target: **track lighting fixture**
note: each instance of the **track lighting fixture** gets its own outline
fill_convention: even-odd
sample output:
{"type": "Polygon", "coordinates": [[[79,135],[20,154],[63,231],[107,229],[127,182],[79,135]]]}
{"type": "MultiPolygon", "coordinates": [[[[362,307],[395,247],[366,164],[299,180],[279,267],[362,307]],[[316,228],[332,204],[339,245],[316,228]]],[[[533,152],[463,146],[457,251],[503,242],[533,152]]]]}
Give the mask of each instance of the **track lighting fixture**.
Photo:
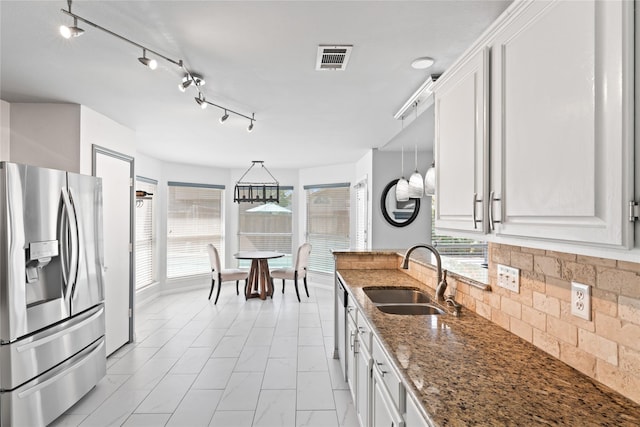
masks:
{"type": "Polygon", "coordinates": [[[187,88],[193,84],[197,87],[205,85],[205,80],[200,75],[192,73],[187,73],[183,78],[181,83],[177,86],[181,92],[185,92],[187,88]]]}
{"type": "Polygon", "coordinates": [[[70,27],[63,25],[62,24],[59,28],[60,33],[65,39],[69,39],[73,37],[77,37],[83,34],[84,30],[78,27],[77,24],[77,18],[74,18],[74,26],[70,27]]]}
{"type": "Polygon", "coordinates": [[[229,113],[228,115],[226,108],[224,114],[220,119],[220,123],[224,123],[229,117],[229,113]]]}
{"type": "Polygon", "coordinates": [[[195,100],[197,103],[203,110],[207,108],[208,104],[205,97],[201,94],[203,93],[199,93],[199,96],[195,98],[195,100]]]}
{"type": "Polygon", "coordinates": [[[157,61],[155,59],[151,59],[146,57],[146,48],[143,48],[143,56],[138,58],[138,59],[142,64],[146,66],[152,70],[156,69],[158,65],[157,61]]]}
{"type": "Polygon", "coordinates": [[[178,88],[184,93],[188,87],[194,86],[198,92],[198,96],[195,99],[198,105],[204,110],[208,105],[212,105],[226,112],[221,118],[221,122],[225,121],[229,116],[230,113],[244,118],[250,121],[248,132],[252,132],[255,120],[255,112],[251,117],[230,109],[206,100],[205,96],[199,88],[205,84],[204,79],[199,75],[191,72],[184,64],[182,60],[175,60],[112,31],[80,16],[72,13],[72,0],[67,0],[68,10],[61,9],[61,12],[73,18],[74,25],[72,27],[60,26],[60,34],[67,39],[80,36],[85,31],[77,26],[78,20],[94,28],[104,32],[116,38],[142,49],[143,53],[142,57],[137,58],[141,63],[153,70],[157,68],[158,64],[156,59],[151,58],[147,58],[147,51],[156,58],[160,58],[179,67],[185,74],[178,88]]]}

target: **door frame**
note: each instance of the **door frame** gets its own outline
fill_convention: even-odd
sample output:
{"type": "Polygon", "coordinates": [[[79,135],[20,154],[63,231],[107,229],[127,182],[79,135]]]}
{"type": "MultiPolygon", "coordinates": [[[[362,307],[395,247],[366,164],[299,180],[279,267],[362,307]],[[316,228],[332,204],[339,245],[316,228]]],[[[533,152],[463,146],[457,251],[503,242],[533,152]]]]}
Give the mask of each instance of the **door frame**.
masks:
{"type": "Polygon", "coordinates": [[[135,161],[134,157],[94,144],[92,144],[92,176],[96,176],[96,166],[98,154],[108,156],[129,163],[130,167],[129,188],[130,195],[129,212],[130,219],[129,240],[129,339],[127,343],[134,343],[134,300],[135,296],[134,277],[134,261],[133,241],[135,234],[135,228],[134,193],[135,165],[135,161]]]}

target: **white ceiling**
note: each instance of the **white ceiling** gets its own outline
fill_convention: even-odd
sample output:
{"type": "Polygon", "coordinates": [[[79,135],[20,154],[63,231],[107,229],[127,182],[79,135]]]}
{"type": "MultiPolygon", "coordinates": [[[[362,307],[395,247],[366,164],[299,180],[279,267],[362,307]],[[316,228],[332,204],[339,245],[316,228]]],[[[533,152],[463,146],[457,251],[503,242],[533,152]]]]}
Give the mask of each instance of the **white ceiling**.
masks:
{"type": "Polygon", "coordinates": [[[82,104],[136,131],[139,152],[164,160],[194,164],[244,168],[254,159],[264,160],[270,168],[309,167],[357,161],[370,148],[419,144],[420,149],[431,150],[433,118],[421,119],[396,138],[403,125],[392,117],[430,74],[441,74],[511,2],[494,0],[394,1],[73,1],[72,12],[170,58],[184,60],[186,67],[207,79],[203,91],[208,100],[249,116],[255,112],[255,131],[247,133],[248,120],[233,116],[223,125],[218,120],[223,112],[211,106],[203,112],[195,102],[196,90],[181,93],[176,89],[184,73],[176,66],[159,58],[159,68],[153,72],[137,62],[142,50],[81,22],[77,25],[86,31],[81,37],[65,41],[57,31],[61,24],[71,25],[72,19],[60,11],[67,8],[66,1],[0,1],[0,98],[9,102],[65,102],[82,104]],[[346,71],[314,71],[318,44],[350,44],[354,46],[346,71]],[[410,61],[421,56],[432,56],[437,62],[428,70],[413,70],[410,61]]]}

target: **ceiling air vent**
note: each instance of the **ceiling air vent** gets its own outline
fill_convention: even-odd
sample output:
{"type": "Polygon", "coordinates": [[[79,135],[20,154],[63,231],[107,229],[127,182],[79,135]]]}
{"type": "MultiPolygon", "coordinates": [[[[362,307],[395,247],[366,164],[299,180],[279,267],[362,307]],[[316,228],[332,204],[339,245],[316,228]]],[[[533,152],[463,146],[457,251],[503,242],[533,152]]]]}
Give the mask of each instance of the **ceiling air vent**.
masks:
{"type": "Polygon", "coordinates": [[[345,70],[352,50],[353,45],[319,45],[318,50],[316,64],[316,70],[345,70]]]}

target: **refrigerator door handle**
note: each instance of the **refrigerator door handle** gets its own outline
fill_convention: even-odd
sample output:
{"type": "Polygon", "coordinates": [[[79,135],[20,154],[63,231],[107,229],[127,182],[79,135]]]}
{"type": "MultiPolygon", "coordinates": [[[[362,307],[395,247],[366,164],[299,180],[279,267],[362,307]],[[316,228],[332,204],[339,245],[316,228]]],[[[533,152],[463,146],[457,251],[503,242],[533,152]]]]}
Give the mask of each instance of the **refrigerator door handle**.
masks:
{"type": "Polygon", "coordinates": [[[70,187],[68,191],[70,204],[71,208],[70,213],[72,216],[72,222],[74,229],[71,235],[75,237],[75,241],[72,245],[72,261],[73,273],[71,276],[73,280],[72,284],[71,295],[71,299],[73,299],[75,295],[76,286],[78,277],[79,263],[80,243],[80,234],[79,223],[77,218],[77,214],[75,209],[73,193],[70,187]]]}
{"type": "Polygon", "coordinates": [[[67,289],[67,293],[72,294],[74,289],[78,271],[78,228],[74,210],[66,189],[62,189],[62,196],[64,207],[61,219],[61,245],[63,245],[61,252],[63,259],[63,268],[62,266],[63,278],[67,289]]]}

